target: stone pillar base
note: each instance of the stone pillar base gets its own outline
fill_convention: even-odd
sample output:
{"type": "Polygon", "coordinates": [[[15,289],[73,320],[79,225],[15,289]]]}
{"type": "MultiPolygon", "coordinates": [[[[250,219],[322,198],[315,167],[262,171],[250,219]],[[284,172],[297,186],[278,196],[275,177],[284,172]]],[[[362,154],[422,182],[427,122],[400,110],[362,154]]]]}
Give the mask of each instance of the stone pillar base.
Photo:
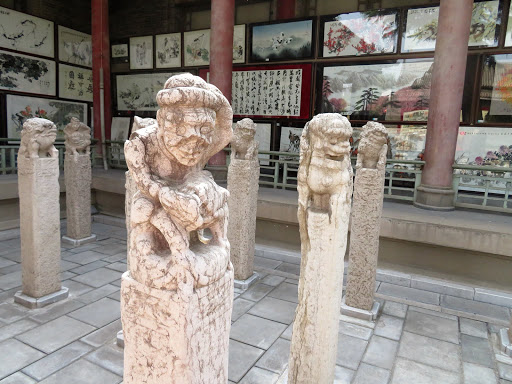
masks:
{"type": "Polygon", "coordinates": [[[75,247],[81,246],[81,245],[93,242],[97,241],[96,240],[96,236],[97,235],[93,234],[91,236],[80,239],[74,239],[67,236],[62,236],[62,242],[72,245],[75,247]]]}
{"type": "Polygon", "coordinates": [[[234,280],[234,287],[239,289],[246,290],[252,285],[259,280],[259,276],[258,273],[254,272],[252,276],[251,275],[248,279],[242,280],[234,280]]]}
{"type": "Polygon", "coordinates": [[[509,356],[512,357],[512,342],[509,337],[507,328],[502,328],[504,329],[500,329],[499,335],[500,341],[500,350],[509,356]]]}
{"type": "Polygon", "coordinates": [[[353,307],[346,305],[345,301],[345,297],[343,297],[341,307],[341,314],[344,315],[349,316],[360,319],[370,321],[376,321],[380,308],[380,302],[374,301],[372,309],[369,311],[353,307]]]}
{"type": "Polygon", "coordinates": [[[228,357],[229,337],[233,299],[233,270],[231,265],[222,278],[206,286],[195,289],[189,295],[181,291],[155,289],[142,284],[133,279],[128,271],[123,274],[121,288],[121,311],[125,344],[124,351],[124,384],[154,384],[169,383],[192,384],[211,384],[226,383],[228,379],[228,357]]]}
{"type": "Polygon", "coordinates": [[[451,211],[455,209],[454,202],[454,197],[455,191],[450,187],[437,187],[425,185],[421,184],[417,189],[416,194],[416,198],[414,202],[414,205],[419,208],[431,210],[444,211],[451,211]]]}
{"type": "Polygon", "coordinates": [[[14,298],[14,302],[29,308],[31,309],[43,307],[56,302],[67,298],[69,294],[69,288],[63,287],[59,291],[37,298],[32,297],[25,294],[21,291],[16,292],[14,298]]]}
{"type": "Polygon", "coordinates": [[[121,330],[117,333],[116,342],[117,346],[121,347],[119,348],[124,348],[124,337],[123,330],[121,330]]]}

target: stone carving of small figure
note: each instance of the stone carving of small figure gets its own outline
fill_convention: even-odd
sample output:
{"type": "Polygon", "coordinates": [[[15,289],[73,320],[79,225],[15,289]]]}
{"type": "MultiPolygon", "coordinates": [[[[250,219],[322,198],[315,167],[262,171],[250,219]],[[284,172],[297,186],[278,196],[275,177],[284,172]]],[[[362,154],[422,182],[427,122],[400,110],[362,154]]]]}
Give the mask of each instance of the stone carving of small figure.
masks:
{"type": "Polygon", "coordinates": [[[130,242],[130,273],[135,280],[152,288],[181,291],[188,295],[196,288],[204,286],[219,279],[230,268],[229,245],[227,238],[227,190],[217,185],[209,172],[202,170],[208,159],[223,148],[230,142],[232,134],[232,110],[227,100],[217,88],[198,77],[188,74],[180,74],[170,78],[156,96],[160,108],[157,113],[157,124],[140,129],[132,133],[129,141],[125,142],[125,155],[129,169],[138,189],[134,196],[131,215],[132,228],[130,242]],[[211,230],[212,238],[208,245],[199,241],[197,232],[207,228],[211,230]]]}
{"type": "Polygon", "coordinates": [[[138,116],[134,116],[134,119],[132,127],[132,132],[134,132],[142,128],[144,128],[148,127],[157,123],[156,119],[152,118],[142,118],[138,116]]]}
{"type": "Polygon", "coordinates": [[[231,144],[232,148],[232,152],[235,159],[252,160],[257,158],[259,142],[255,140],[256,125],[250,118],[245,118],[245,119],[238,121],[234,130],[233,137],[231,144]]]}
{"type": "Polygon", "coordinates": [[[368,122],[363,128],[359,145],[356,166],[356,170],[361,168],[376,169],[383,170],[385,167],[388,148],[387,144],[388,140],[388,134],[385,128],[382,124],[375,122],[368,122]]]}
{"type": "Polygon", "coordinates": [[[83,123],[75,117],[72,117],[70,122],[64,129],[65,139],[66,155],[74,155],[83,154],[88,155],[90,154],[91,134],[91,129],[87,125],[83,123]]]}
{"type": "Polygon", "coordinates": [[[47,119],[39,118],[32,118],[25,121],[21,134],[21,141],[18,156],[28,158],[43,158],[48,157],[53,158],[58,157],[58,152],[54,145],[57,134],[57,130],[55,124],[47,119]]]}

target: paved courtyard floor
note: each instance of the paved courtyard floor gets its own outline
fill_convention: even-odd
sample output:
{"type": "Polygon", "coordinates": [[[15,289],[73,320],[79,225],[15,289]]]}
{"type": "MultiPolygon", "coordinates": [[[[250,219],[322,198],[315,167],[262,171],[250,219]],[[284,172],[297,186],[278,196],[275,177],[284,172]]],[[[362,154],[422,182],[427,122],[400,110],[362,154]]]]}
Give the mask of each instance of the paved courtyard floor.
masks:
{"type": "MultiPolygon", "coordinates": [[[[119,298],[120,276],[126,269],[126,232],[123,228],[94,222],[92,231],[98,235],[98,241],[78,248],[62,247],[62,284],[70,290],[70,298],[41,309],[30,310],[13,303],[13,295],[21,286],[20,237],[0,242],[0,384],[52,383],[67,384],[111,384],[123,382],[123,351],[115,342],[117,332],[121,329],[119,298]]],[[[463,299],[464,288],[451,287],[454,296],[406,286],[396,277],[397,281],[378,282],[377,296],[383,309],[376,323],[341,317],[335,383],[351,384],[456,384],[512,384],[512,360],[498,351],[497,333],[510,316],[510,306],[502,306],[463,299]]],[[[294,315],[297,303],[298,265],[263,257],[256,257],[255,263],[262,280],[245,292],[235,291],[230,344],[229,379],[231,383],[256,384],[286,383],[288,358],[294,315]]]]}

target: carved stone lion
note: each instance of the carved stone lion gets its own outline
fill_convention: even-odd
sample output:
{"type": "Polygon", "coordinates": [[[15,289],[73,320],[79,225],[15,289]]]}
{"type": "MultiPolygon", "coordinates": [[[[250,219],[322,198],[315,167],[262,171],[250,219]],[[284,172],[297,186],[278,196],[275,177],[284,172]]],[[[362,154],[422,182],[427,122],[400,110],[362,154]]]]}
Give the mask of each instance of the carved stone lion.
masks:
{"type": "Polygon", "coordinates": [[[232,156],[236,159],[252,160],[257,158],[258,152],[258,147],[259,143],[254,139],[256,131],[256,125],[250,118],[246,118],[237,122],[234,131],[231,143],[232,149],[232,156]]]}
{"type": "Polygon", "coordinates": [[[90,154],[91,134],[91,129],[85,124],[79,121],[76,117],[72,117],[70,122],[64,129],[65,139],[66,155],[90,154]]]}
{"type": "Polygon", "coordinates": [[[379,169],[384,169],[386,162],[388,134],[386,128],[381,123],[373,122],[368,122],[363,128],[358,148],[358,152],[356,165],[356,169],[362,168],[379,169]]]}
{"type": "Polygon", "coordinates": [[[58,157],[58,152],[54,145],[57,134],[57,130],[55,124],[47,119],[39,118],[32,118],[25,121],[21,134],[21,142],[18,157],[35,158],[58,157]]]}

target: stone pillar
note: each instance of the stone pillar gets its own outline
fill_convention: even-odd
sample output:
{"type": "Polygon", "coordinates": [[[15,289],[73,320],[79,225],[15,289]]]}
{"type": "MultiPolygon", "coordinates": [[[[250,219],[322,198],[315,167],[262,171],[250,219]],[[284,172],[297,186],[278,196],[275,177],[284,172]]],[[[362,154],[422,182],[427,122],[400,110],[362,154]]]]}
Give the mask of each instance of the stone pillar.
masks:
{"type": "Polygon", "coordinates": [[[500,347],[501,351],[505,353],[509,356],[512,357],[512,317],[511,319],[509,327],[510,328],[504,328],[500,330],[500,347]]]}
{"type": "Polygon", "coordinates": [[[228,171],[228,189],[230,193],[229,202],[230,221],[228,227],[228,237],[231,247],[231,260],[234,266],[235,288],[246,289],[259,277],[254,271],[254,257],[257,203],[259,184],[259,175],[260,169],[258,159],[258,143],[254,138],[256,131],[256,124],[250,119],[246,118],[237,123],[231,144],[231,159],[228,171]]]}
{"type": "Polygon", "coordinates": [[[379,302],[374,302],[374,296],[379,245],[380,222],[383,204],[383,194],[387,148],[387,131],[382,124],[374,122],[368,122],[363,128],[358,149],[353,199],[348,274],[346,292],[340,313],[374,321],[378,313],[379,302]]]}
{"type": "Polygon", "coordinates": [[[90,128],[74,117],[68,125],[64,128],[66,153],[65,154],[64,169],[66,192],[67,235],[62,237],[63,242],[78,246],[96,240],[96,235],[91,233],[91,184],[92,178],[90,154],[91,134],[90,128]]]}
{"type": "Polygon", "coordinates": [[[299,198],[298,217],[301,239],[301,269],[298,290],[299,301],[294,322],[289,363],[288,382],[295,384],[333,384],[337,350],[339,323],[339,309],[341,304],[344,262],[350,213],[352,189],[352,172],[349,139],[352,133],[351,125],[346,118],[338,114],[325,113],[315,116],[304,128],[301,138],[301,149],[298,176],[298,186],[299,198]]]}
{"type": "Polygon", "coordinates": [[[423,170],[421,184],[418,188],[415,205],[421,208],[440,210],[454,210],[454,192],[452,188],[453,171],[452,166],[454,162],[464,84],[470,26],[473,6],[473,0],[441,0],[439,16],[439,23],[437,36],[430,97],[430,103],[425,150],[425,166],[423,170]]]}
{"type": "Polygon", "coordinates": [[[59,169],[58,152],[53,145],[56,138],[57,131],[55,125],[49,120],[38,118],[33,118],[26,121],[23,125],[21,143],[18,155],[18,184],[20,207],[21,254],[22,264],[22,291],[18,291],[15,295],[14,301],[30,308],[42,307],[67,297],[69,289],[61,287],[60,272],[60,240],[59,169]]]}
{"type": "Polygon", "coordinates": [[[133,133],[125,145],[125,157],[137,190],[133,197],[131,215],[129,270],[123,274],[121,288],[121,315],[124,333],[124,384],[154,384],[169,383],[192,384],[209,383],[214,384],[227,382],[228,349],[231,314],[233,302],[233,268],[230,261],[229,242],[227,238],[228,192],[215,183],[211,174],[203,169],[209,158],[230,142],[232,134],[232,111],[228,101],[216,87],[193,75],[181,74],[170,78],[157,96],[159,107],[156,124],[133,133]],[[212,238],[207,242],[201,235],[206,228],[212,232],[212,238]],[[192,121],[184,116],[197,119],[192,121]]]}

